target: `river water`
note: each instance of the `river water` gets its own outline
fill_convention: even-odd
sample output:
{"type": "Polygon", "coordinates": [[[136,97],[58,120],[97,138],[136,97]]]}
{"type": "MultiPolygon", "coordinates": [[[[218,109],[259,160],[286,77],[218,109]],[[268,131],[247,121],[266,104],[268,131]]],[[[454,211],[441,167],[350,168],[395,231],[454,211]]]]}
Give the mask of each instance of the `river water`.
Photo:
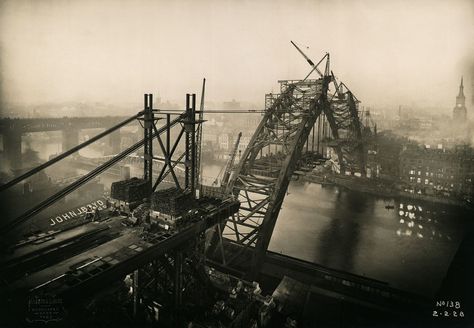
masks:
{"type": "MultiPolygon", "coordinates": [[[[378,198],[372,195],[347,190],[333,186],[324,186],[308,182],[292,181],[285,199],[269,246],[270,250],[335,269],[342,270],[386,282],[397,288],[428,296],[433,295],[439,288],[466,230],[473,223],[466,221],[469,217],[467,213],[449,206],[437,205],[412,200],[408,201],[378,198]],[[387,209],[391,204],[394,208],[387,209]]],[[[210,176],[219,172],[219,166],[213,165],[204,170],[203,174],[210,176]]]]}

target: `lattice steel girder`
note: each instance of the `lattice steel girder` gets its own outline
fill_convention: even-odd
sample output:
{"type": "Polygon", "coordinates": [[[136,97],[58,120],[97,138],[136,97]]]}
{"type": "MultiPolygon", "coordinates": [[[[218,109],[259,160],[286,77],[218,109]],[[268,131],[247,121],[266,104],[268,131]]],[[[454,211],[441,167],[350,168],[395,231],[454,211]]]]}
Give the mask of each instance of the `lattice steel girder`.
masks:
{"type": "Polygon", "coordinates": [[[344,84],[338,86],[333,75],[333,82],[338,92],[330,99],[331,106],[327,113],[325,112],[329,124],[331,129],[332,135],[336,142],[331,145],[334,149],[337,155],[341,173],[343,173],[348,167],[352,172],[356,166],[363,176],[366,174],[366,158],[367,154],[362,137],[362,125],[358,114],[357,101],[352,93],[344,84]],[[348,140],[352,140],[352,142],[340,142],[341,139],[348,140]]]}
{"type": "Polygon", "coordinates": [[[147,185],[148,191],[146,192],[151,193],[152,175],[153,149],[153,134],[154,118],[152,109],[153,109],[153,94],[145,94],[144,97],[144,160],[144,178],[148,183],[147,185]]]}
{"type": "MultiPolygon", "coordinates": [[[[330,77],[326,77],[317,80],[295,81],[282,81],[282,93],[278,95],[266,95],[267,111],[244,153],[236,171],[237,173],[231,182],[234,187],[233,194],[238,197],[243,205],[236,217],[228,220],[226,232],[232,232],[234,242],[246,246],[255,245],[255,253],[253,267],[254,273],[258,272],[262,257],[266,251],[291,177],[304,145],[308,138],[317,118],[325,109],[329,111],[329,103],[327,99],[327,93],[330,77]],[[272,158],[264,156],[264,151],[268,154],[273,154],[272,158]]],[[[231,262],[239,257],[234,256],[227,263],[231,262]]]]}
{"type": "MultiPolygon", "coordinates": [[[[337,156],[341,172],[345,172],[345,165],[349,166],[351,170],[358,165],[361,173],[365,175],[365,151],[362,138],[362,125],[358,115],[357,100],[346,86],[342,83],[338,85],[335,77],[329,70],[329,53],[320,60],[326,59],[325,75],[320,74],[321,78],[316,80],[288,80],[280,81],[280,94],[269,94],[265,96],[266,113],[258,126],[241,159],[229,184],[229,189],[242,203],[240,210],[234,217],[226,221],[227,226],[222,234],[233,237],[229,244],[239,244],[245,248],[254,246],[251,277],[258,273],[270,241],[277,218],[292,175],[299,160],[305,144],[309,143],[309,136],[319,116],[324,119],[318,121],[318,151],[321,125],[323,141],[328,139],[330,134],[335,141],[349,140],[345,142],[334,142],[332,146],[337,156]],[[329,99],[328,92],[330,83],[334,84],[336,91],[329,99]]],[[[226,264],[236,265],[233,261],[239,259],[239,254],[233,254],[226,264]]]]}
{"type": "Polygon", "coordinates": [[[264,218],[259,230],[259,236],[256,242],[254,259],[253,275],[257,274],[260,270],[260,266],[263,260],[269,244],[278,215],[292,175],[295,169],[297,160],[300,158],[303,147],[315,123],[317,118],[326,107],[329,107],[327,100],[328,79],[323,79],[320,81],[321,85],[321,89],[319,93],[317,91],[309,106],[309,110],[298,125],[299,128],[280,172],[274,193],[270,197],[270,202],[264,218]]]}

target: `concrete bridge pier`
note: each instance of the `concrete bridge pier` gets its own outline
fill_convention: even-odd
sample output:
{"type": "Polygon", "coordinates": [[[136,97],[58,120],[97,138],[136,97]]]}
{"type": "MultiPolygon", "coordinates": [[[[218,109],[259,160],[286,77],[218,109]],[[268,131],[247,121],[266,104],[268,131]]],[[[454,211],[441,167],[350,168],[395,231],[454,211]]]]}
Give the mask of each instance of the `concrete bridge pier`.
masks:
{"type": "Polygon", "coordinates": [[[22,137],[22,133],[15,131],[7,131],[3,136],[3,147],[7,160],[9,164],[12,169],[20,168],[22,165],[21,147],[22,137]]]}
{"type": "Polygon", "coordinates": [[[70,149],[79,144],[79,130],[74,128],[70,128],[62,130],[62,152],[64,152],[70,149]]]}
{"type": "Polygon", "coordinates": [[[109,135],[108,138],[108,146],[105,150],[104,155],[113,155],[118,154],[121,150],[121,137],[120,130],[117,130],[109,135]]]}

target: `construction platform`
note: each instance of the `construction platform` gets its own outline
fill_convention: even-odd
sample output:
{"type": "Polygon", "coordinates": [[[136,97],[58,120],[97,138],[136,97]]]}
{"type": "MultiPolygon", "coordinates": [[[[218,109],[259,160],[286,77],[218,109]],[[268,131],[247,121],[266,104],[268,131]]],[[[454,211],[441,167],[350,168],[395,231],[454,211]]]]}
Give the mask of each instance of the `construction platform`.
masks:
{"type": "Polygon", "coordinates": [[[27,310],[28,302],[36,295],[52,295],[61,299],[61,303],[65,306],[96,292],[114,280],[122,279],[126,275],[143,266],[159,256],[185,245],[204,233],[208,229],[221,222],[239,210],[240,203],[232,199],[222,200],[211,198],[203,198],[197,201],[198,205],[183,223],[171,229],[146,230],[142,225],[132,225],[126,215],[114,215],[106,209],[99,217],[83,216],[71,221],[61,229],[31,236],[12,245],[2,256],[0,266],[2,310],[12,319],[28,317],[27,310]]]}

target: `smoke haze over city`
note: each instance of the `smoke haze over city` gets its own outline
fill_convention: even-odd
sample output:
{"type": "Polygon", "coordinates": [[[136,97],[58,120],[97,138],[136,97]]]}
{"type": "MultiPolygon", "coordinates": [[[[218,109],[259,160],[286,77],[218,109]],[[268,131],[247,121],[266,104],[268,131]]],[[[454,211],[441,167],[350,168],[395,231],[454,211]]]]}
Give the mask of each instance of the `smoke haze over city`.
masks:
{"type": "Polygon", "coordinates": [[[450,115],[461,75],[464,75],[466,96],[470,101],[472,91],[474,42],[474,6],[472,1],[264,1],[257,2],[242,1],[49,1],[2,1],[0,5],[1,95],[3,113],[12,111],[10,106],[70,102],[98,102],[110,104],[141,104],[142,93],[152,92],[174,102],[181,103],[186,92],[199,92],[202,78],[206,76],[208,83],[206,99],[213,101],[237,100],[263,106],[264,93],[277,90],[276,80],[303,78],[309,70],[308,64],[290,44],[292,39],[316,62],[328,51],[331,55],[331,67],[338,78],[345,82],[365,105],[398,108],[398,104],[435,108],[450,115]]]}

